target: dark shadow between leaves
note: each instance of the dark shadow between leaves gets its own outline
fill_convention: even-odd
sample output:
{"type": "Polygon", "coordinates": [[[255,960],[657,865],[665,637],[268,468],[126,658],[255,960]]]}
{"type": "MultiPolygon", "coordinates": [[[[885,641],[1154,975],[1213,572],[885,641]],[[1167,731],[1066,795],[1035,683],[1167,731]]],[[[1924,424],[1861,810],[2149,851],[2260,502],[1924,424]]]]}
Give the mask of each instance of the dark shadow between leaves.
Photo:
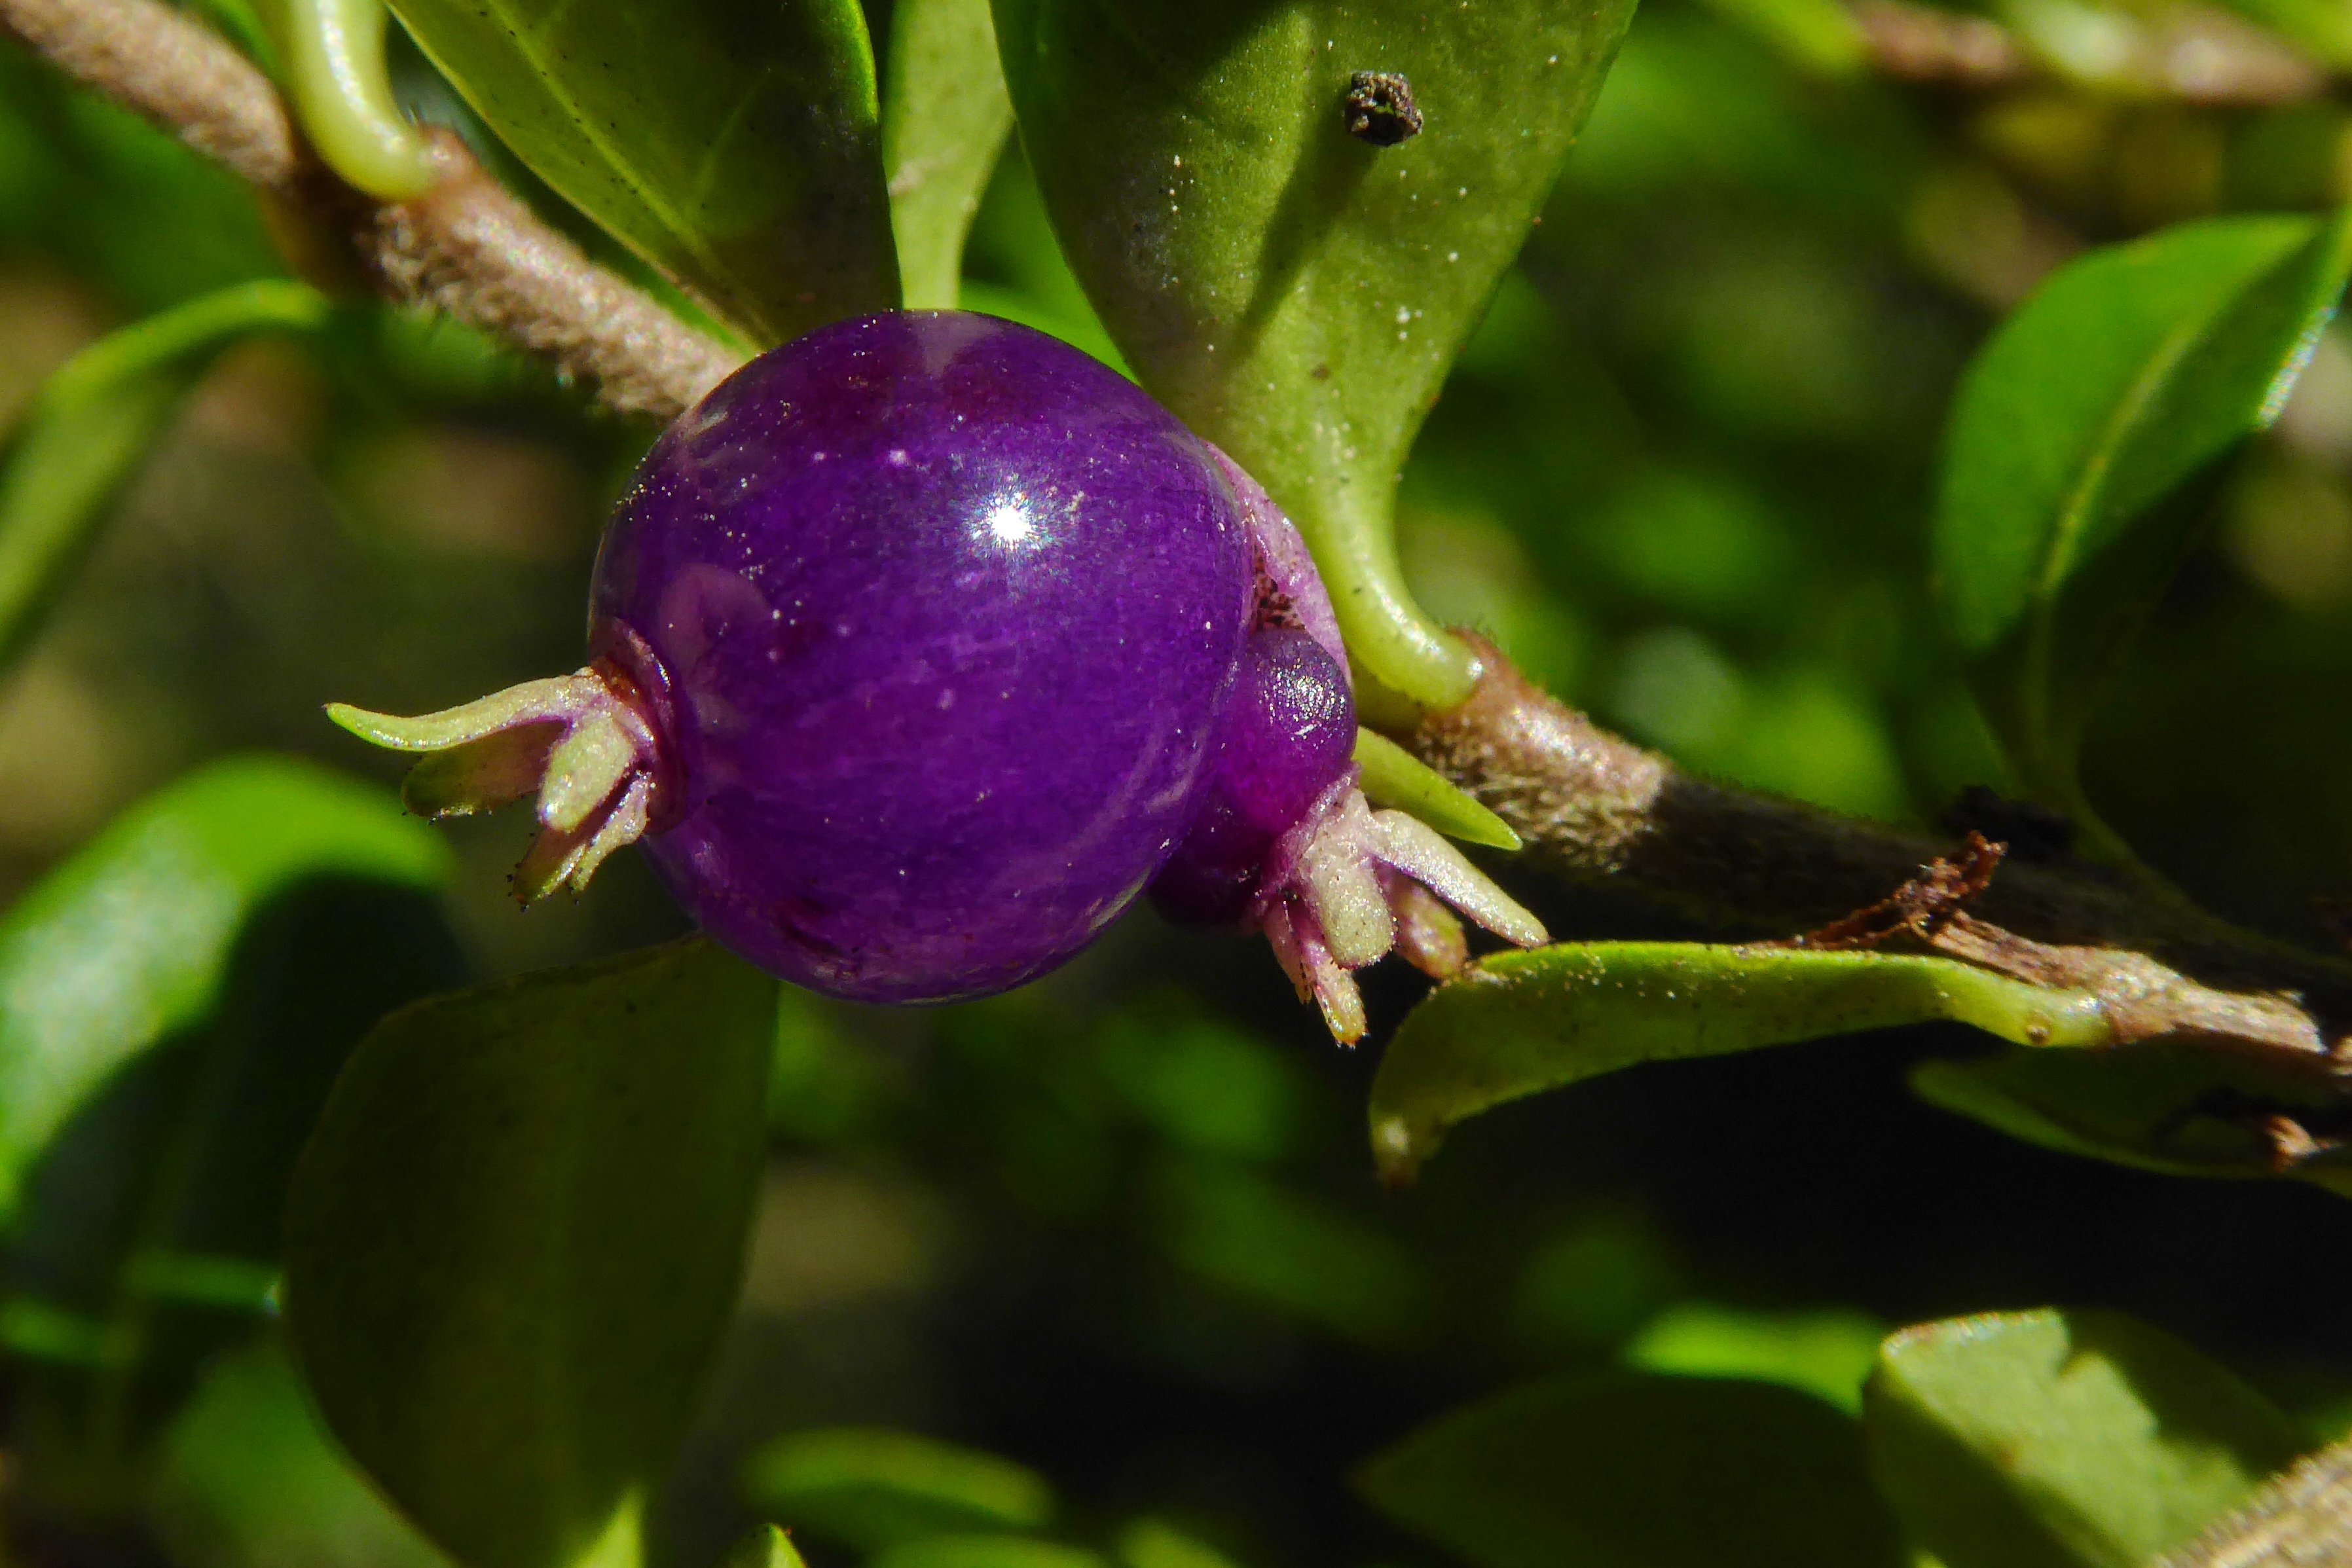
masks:
{"type": "Polygon", "coordinates": [[[19,1362],[18,1456],[27,1490],[102,1511],[129,1502],[116,1490],[134,1484],[149,1441],[185,1398],[210,1356],[244,1339],[273,1307],[285,1196],[293,1165],[344,1060],[379,1017],[409,1000],[463,983],[467,967],[434,898],[364,878],[305,880],[267,902],[243,929],[230,956],[221,1007],[204,1023],[137,1055],[76,1111],[29,1173],[0,1276],[0,1343],[19,1362]]]}

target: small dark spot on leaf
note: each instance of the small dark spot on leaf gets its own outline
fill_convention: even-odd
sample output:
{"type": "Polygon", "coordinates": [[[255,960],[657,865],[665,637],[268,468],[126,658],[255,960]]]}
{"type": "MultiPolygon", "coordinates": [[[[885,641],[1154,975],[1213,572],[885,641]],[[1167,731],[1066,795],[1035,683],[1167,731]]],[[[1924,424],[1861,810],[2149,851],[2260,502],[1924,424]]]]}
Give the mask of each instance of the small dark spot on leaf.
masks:
{"type": "Polygon", "coordinates": [[[1330,378],[1332,372],[1328,363],[1318,363],[1312,370],[1310,373],[1313,378],[1318,382],[1327,381],[1330,378]]]}
{"type": "Polygon", "coordinates": [[[1345,126],[1349,135],[1377,147],[1393,146],[1422,131],[1424,121],[1405,76],[1395,72],[1359,71],[1353,74],[1343,103],[1345,126]]]}

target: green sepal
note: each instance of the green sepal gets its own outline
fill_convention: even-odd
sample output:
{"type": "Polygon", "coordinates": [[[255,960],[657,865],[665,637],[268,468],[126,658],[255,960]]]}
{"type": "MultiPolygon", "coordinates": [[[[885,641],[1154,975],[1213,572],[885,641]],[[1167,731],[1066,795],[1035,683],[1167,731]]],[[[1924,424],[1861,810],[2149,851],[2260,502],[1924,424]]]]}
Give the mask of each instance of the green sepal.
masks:
{"type": "Polygon", "coordinates": [[[1353,755],[1364,794],[1375,806],[1404,810],[1454,838],[1489,848],[1515,852],[1524,847],[1519,836],[1500,817],[1391,740],[1360,726],[1353,755]]]}

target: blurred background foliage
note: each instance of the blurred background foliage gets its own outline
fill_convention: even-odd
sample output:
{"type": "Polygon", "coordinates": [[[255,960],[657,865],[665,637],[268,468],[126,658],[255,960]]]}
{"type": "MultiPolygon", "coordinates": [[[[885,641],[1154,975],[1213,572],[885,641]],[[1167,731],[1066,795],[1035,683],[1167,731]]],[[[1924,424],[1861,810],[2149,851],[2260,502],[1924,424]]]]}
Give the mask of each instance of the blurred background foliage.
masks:
{"type": "MultiPolygon", "coordinates": [[[[2352,1423],[2352,1209],[2293,1185],[2194,1185],[2061,1158],[1929,1111],[1904,1092],[1904,1068],[1969,1037],[1923,1030],[1633,1072],[1491,1115],[1402,1195],[1378,1191],[1360,1124],[1372,1053],[1338,1053],[1258,952],[1136,917],[1068,971],[1007,998],[932,1012],[887,1012],[794,998],[779,1027],[770,1163],[745,1289],[706,1413],[654,1518],[657,1562],[707,1563],[764,1512],[796,1522],[818,1568],[890,1550],[892,1539],[778,1438],[835,1427],[922,1432],[1017,1462],[975,1479],[932,1454],[948,1515],[980,1528],[1047,1531],[1141,1568],[1309,1564],[1437,1562],[1349,1490],[1350,1469],[1444,1408],[1549,1368],[1760,1374],[1850,1410],[1880,1333],[1916,1319],[2062,1300],[2124,1310],[2199,1343],[2270,1394],[2314,1438],[2352,1423]]],[[[1426,603],[1489,632],[1550,688],[1696,769],[1894,821],[1922,823],[2000,767],[1927,611],[1926,529],[1941,423],[1958,371],[1994,319],[2079,248],[2209,212],[2314,208],[2352,197],[2352,113],[2326,75],[2342,46],[2326,15],[2278,14],[2296,42],[2205,10],[2016,0],[1998,12],[2013,60],[1901,80],[1875,16],[1818,0],[1649,0],[1551,206],[1432,416],[1404,479],[1404,552],[1426,603]]],[[[355,304],[317,340],[254,341],[223,357],[119,506],[99,553],[0,694],[0,884],[11,899],[135,799],[216,754],[265,748],[392,778],[317,716],[331,696],[407,712],[572,664],[597,523],[648,437],[449,322],[355,304]]],[[[2146,856],[2216,909],[2285,936],[2320,937],[2315,904],[2352,890],[2352,732],[2334,719],[2352,674],[2352,332],[2326,335],[2284,418],[2233,470],[2220,528],[2182,573],[2087,747],[2089,796],[2146,856]]],[[[0,48],[0,427],[71,352],[115,325],[233,281],[282,274],[273,213],[167,139],[0,48]]],[[[28,1437],[44,1386],[39,1344],[12,1343],[11,1549],[31,1561],[379,1566],[431,1557],[324,1448],[274,1340],[268,1301],[249,1302],[134,1481],[137,1507],[93,1506],[28,1437]]],[[[501,976],[666,936],[679,918],[628,856],[585,899],[517,914],[504,886],[523,823],[457,824],[444,930],[410,911],[369,939],[398,997],[453,966],[501,976]]],[[[989,186],[968,256],[967,300],[1112,354],[1058,255],[1017,149],[989,186]]],[[[1558,935],[1673,935],[1642,912],[1529,887],[1558,935]]],[[[395,39],[403,90],[420,114],[472,131],[463,106],[395,39]]],[[[1418,982],[1372,980],[1375,1016],[1396,1018],[1418,982]]],[[[628,263],[540,190],[543,209],[618,266],[628,263]]],[[[48,1177],[70,1213],[104,1200],[64,1173],[48,1177]]]]}

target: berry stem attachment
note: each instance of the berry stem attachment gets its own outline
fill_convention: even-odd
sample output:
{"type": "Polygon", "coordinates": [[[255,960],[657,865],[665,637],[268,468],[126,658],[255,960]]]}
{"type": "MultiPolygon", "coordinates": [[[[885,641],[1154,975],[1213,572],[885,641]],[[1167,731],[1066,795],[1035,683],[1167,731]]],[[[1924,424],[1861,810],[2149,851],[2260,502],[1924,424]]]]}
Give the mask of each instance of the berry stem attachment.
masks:
{"type": "Polygon", "coordinates": [[[1309,495],[1293,496],[1290,510],[1327,587],[1352,661],[1359,671],[1410,706],[1432,711],[1448,710],[1468,697],[1482,671],[1476,653],[1423,611],[1407,587],[1395,545],[1392,489],[1366,478],[1309,495]]]}
{"type": "Polygon", "coordinates": [[[491,810],[536,791],[539,835],[513,874],[515,895],[527,904],[566,885],[578,894],[613,852],[642,836],[659,812],[663,773],[657,734],[644,714],[635,687],[616,666],[602,660],[572,674],[528,682],[458,707],[406,718],[331,703],[325,711],[334,723],[361,738],[391,749],[424,754],[404,781],[403,799],[413,812],[436,819],[491,810]]]}

